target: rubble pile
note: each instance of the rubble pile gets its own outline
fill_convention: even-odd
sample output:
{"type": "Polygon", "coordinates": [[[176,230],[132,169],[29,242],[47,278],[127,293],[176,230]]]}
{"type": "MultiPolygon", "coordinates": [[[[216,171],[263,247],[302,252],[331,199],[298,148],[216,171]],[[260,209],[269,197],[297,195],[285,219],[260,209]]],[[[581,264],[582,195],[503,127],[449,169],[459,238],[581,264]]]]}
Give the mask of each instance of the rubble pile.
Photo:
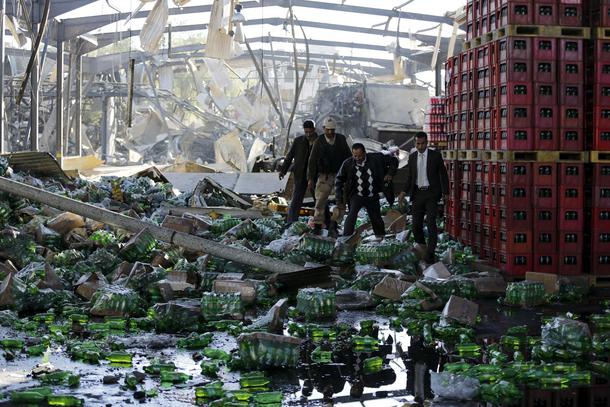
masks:
{"type": "MultiPolygon", "coordinates": [[[[481,337],[480,330],[485,318],[479,302],[514,310],[559,302],[580,301],[587,294],[580,286],[564,281],[552,295],[538,282],[505,283],[499,273],[474,271],[477,260],[468,249],[442,235],[437,252],[443,261],[424,268],[407,232],[378,240],[373,237],[332,239],[311,234],[305,218],[286,227],[282,216],[243,220],[227,216],[170,216],[171,207],[187,207],[191,195],[176,195],[171,185],[143,176],[62,183],[13,172],[3,160],[0,171],[6,177],[157,225],[183,231],[230,246],[302,266],[325,265],[332,267],[332,280],[319,287],[303,286],[291,292],[264,270],[207,254],[193,252],[156,240],[146,228],[136,234],[0,192],[0,345],[5,362],[42,357],[44,361],[57,352],[84,364],[116,367],[122,374],[103,377],[103,384],[129,390],[137,400],[152,399],[175,388],[189,389],[191,397],[202,405],[277,406],[300,389],[302,397],[310,397],[314,388],[329,400],[349,382],[351,397],[360,398],[365,388],[393,384],[398,379],[391,363],[397,356],[408,362],[409,357],[395,337],[404,332],[411,337],[411,347],[418,345],[449,360],[438,373],[431,365],[431,387],[437,397],[511,405],[523,397],[526,388],[563,389],[589,385],[599,378],[610,378],[610,314],[606,311],[580,318],[574,315],[550,315],[536,326],[514,326],[493,340],[481,337]],[[134,361],[139,357],[125,341],[149,333],[168,338],[169,343],[199,364],[201,372],[185,371],[158,351],[143,367],[134,361]],[[301,389],[278,388],[269,376],[278,368],[306,378],[301,389]],[[355,322],[338,322],[355,309],[375,318],[360,318],[355,322]],[[230,346],[218,346],[220,337],[230,346]]],[[[49,367],[42,373],[31,371],[32,386],[2,394],[16,404],[83,405],[84,399],[66,393],[65,389],[78,389],[82,378],[77,373],[49,367]]]]}

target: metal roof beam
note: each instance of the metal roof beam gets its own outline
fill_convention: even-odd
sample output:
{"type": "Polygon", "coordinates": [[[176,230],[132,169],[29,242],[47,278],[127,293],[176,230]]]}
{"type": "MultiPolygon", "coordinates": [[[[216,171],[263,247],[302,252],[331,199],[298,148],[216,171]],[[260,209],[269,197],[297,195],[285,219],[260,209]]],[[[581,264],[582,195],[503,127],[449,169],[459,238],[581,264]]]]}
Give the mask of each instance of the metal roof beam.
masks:
{"type": "MultiPolygon", "coordinates": [[[[51,6],[49,14],[49,18],[54,18],[61,15],[81,7],[88,5],[97,1],[98,0],[52,0],[51,6]]],[[[6,4],[6,15],[15,15],[16,9],[12,6],[17,3],[8,1],[6,4]]],[[[43,2],[36,0],[31,0],[39,3],[42,8],[43,2]]]]}

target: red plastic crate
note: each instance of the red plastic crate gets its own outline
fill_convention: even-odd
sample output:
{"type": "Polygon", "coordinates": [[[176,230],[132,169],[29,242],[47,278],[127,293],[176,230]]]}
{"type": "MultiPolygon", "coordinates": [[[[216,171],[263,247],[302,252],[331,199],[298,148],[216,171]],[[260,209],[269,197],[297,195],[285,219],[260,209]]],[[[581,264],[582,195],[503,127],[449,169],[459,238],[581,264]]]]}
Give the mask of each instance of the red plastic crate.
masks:
{"type": "Polygon", "coordinates": [[[562,186],[568,186],[583,187],[585,179],[585,170],[584,163],[559,163],[559,171],[561,183],[562,186]]]}
{"type": "Polygon", "coordinates": [[[510,83],[503,84],[499,86],[498,99],[498,105],[528,105],[533,103],[534,86],[529,82],[508,82],[510,83]]]}
{"type": "Polygon", "coordinates": [[[544,185],[546,186],[535,185],[534,188],[534,193],[533,197],[536,207],[543,208],[558,208],[558,203],[557,188],[556,186],[544,185]]]}
{"type": "Polygon", "coordinates": [[[559,25],[564,26],[577,27],[582,26],[583,22],[583,9],[582,4],[559,4],[559,25]]]}
{"type": "Polygon", "coordinates": [[[474,62],[475,54],[473,50],[469,51],[466,51],[462,52],[459,56],[459,62],[461,66],[461,72],[464,73],[468,72],[474,68],[474,62]]]}
{"type": "Polygon", "coordinates": [[[476,108],[490,108],[492,105],[491,100],[492,102],[492,94],[491,87],[486,87],[484,88],[478,89],[477,93],[477,97],[475,103],[477,104],[476,108]]]}
{"type": "Polygon", "coordinates": [[[501,271],[510,276],[523,276],[529,271],[533,271],[532,262],[532,254],[522,254],[508,253],[499,251],[497,257],[498,255],[498,265],[501,271]]]}
{"type": "Polygon", "coordinates": [[[534,272],[553,274],[557,274],[558,268],[558,253],[541,253],[535,252],[533,256],[533,266],[534,272]]]}
{"type": "Polygon", "coordinates": [[[498,84],[505,84],[511,82],[523,82],[527,83],[531,82],[533,77],[532,75],[533,71],[532,62],[529,60],[509,59],[511,60],[499,62],[498,71],[498,84]]]}
{"type": "Polygon", "coordinates": [[[559,60],[564,61],[584,61],[584,40],[580,39],[565,39],[563,38],[558,40],[559,54],[559,60]]]}
{"type": "MultiPolygon", "coordinates": [[[[583,258],[582,251],[582,247],[578,252],[562,251],[559,254],[558,274],[563,275],[579,275],[583,274],[584,270],[583,258]]],[[[578,404],[574,404],[574,407],[578,407],[578,404]]]]}
{"type": "MultiPolygon", "coordinates": [[[[560,85],[559,100],[560,104],[566,106],[580,106],[584,104],[584,87],[582,83],[578,84],[574,83],[561,83],[560,85]]],[[[609,97],[610,95],[610,87],[608,90],[609,97]]]]}
{"type": "Polygon", "coordinates": [[[604,187],[610,187],[610,164],[600,163],[592,163],[593,169],[593,186],[604,187]]]}
{"type": "Polygon", "coordinates": [[[594,105],[603,105],[608,106],[610,103],[610,83],[601,84],[597,83],[593,85],[594,97],[594,105]]]}
{"type": "Polygon", "coordinates": [[[584,148],[584,129],[562,129],[561,131],[559,143],[559,149],[562,151],[582,151],[584,148]]]}
{"type": "Polygon", "coordinates": [[[558,10],[557,4],[553,4],[549,3],[545,4],[540,4],[539,2],[535,2],[534,5],[535,9],[534,13],[534,24],[539,25],[558,25],[558,10]]]}
{"type": "Polygon", "coordinates": [[[539,128],[553,128],[558,126],[559,118],[559,111],[558,106],[554,105],[546,105],[544,106],[538,105],[535,106],[533,121],[534,119],[534,127],[539,128]]]}
{"type": "Polygon", "coordinates": [[[584,206],[584,186],[566,186],[562,182],[560,186],[559,197],[559,207],[565,209],[582,209],[584,206]]]}
{"type": "Polygon", "coordinates": [[[533,80],[536,82],[540,82],[551,83],[555,84],[557,80],[557,61],[539,61],[535,60],[533,63],[533,80]]]}
{"type": "Polygon", "coordinates": [[[499,206],[499,220],[498,225],[500,229],[513,230],[531,230],[533,210],[529,208],[520,208],[499,206]]]}
{"type": "Polygon", "coordinates": [[[477,64],[477,68],[480,68],[487,67],[491,64],[489,62],[490,52],[490,46],[487,44],[483,45],[482,45],[475,49],[475,52],[477,64]]]}
{"type": "Polygon", "coordinates": [[[501,150],[533,150],[534,148],[533,130],[530,128],[502,128],[493,132],[494,149],[501,150]]]}
{"type": "Polygon", "coordinates": [[[461,187],[460,199],[464,201],[470,201],[471,197],[471,183],[469,182],[462,182],[461,187]]]}
{"type": "Polygon", "coordinates": [[[581,231],[577,232],[573,231],[559,231],[559,246],[560,250],[566,253],[582,253],[584,248],[584,233],[581,231]]]}
{"type": "Polygon", "coordinates": [[[536,106],[543,105],[556,105],[559,99],[557,89],[557,83],[538,83],[534,83],[534,102],[536,106]]]}
{"type": "Polygon", "coordinates": [[[606,129],[610,129],[610,106],[598,106],[600,105],[594,107],[594,126],[596,130],[606,129]]]}
{"type": "Polygon", "coordinates": [[[610,5],[604,4],[600,6],[599,14],[598,12],[597,14],[599,17],[599,26],[606,27],[610,26],[610,5]]]}
{"type": "Polygon", "coordinates": [[[536,203],[534,203],[534,220],[533,218],[535,228],[539,228],[539,230],[556,230],[559,224],[558,219],[558,209],[554,208],[541,208],[536,206],[536,203]]]}
{"type": "MultiPolygon", "coordinates": [[[[475,217],[476,215],[476,210],[477,212],[476,204],[480,205],[478,209],[479,214],[481,212],[481,208],[480,207],[483,202],[484,202],[483,197],[483,184],[482,182],[478,182],[474,184],[474,189],[472,193],[472,200],[475,204],[475,217]]],[[[482,222],[482,220],[478,220],[478,222],[482,222]]]]}
{"type": "Polygon", "coordinates": [[[593,146],[595,150],[599,150],[606,151],[610,150],[610,127],[605,129],[595,129],[593,135],[593,146]]]}
{"type": "Polygon", "coordinates": [[[476,72],[476,79],[477,89],[491,86],[491,77],[490,68],[488,67],[479,67],[476,72]]]}
{"type": "Polygon", "coordinates": [[[601,252],[610,253],[610,230],[606,229],[593,229],[591,235],[591,248],[593,252],[601,252]]]}
{"type": "Polygon", "coordinates": [[[595,275],[610,275],[610,251],[608,252],[593,252],[591,258],[591,273],[595,275]]]}
{"type": "Polygon", "coordinates": [[[495,54],[497,58],[497,62],[503,62],[515,60],[522,60],[527,62],[531,61],[533,53],[532,46],[532,39],[528,37],[520,37],[517,36],[513,37],[505,37],[498,40],[496,44],[496,52],[492,51],[492,58],[495,54]]]}
{"type": "Polygon", "coordinates": [[[556,186],[558,182],[558,177],[557,173],[558,169],[557,165],[553,163],[532,163],[533,185],[536,186],[541,186],[545,185],[556,186]]]}
{"type": "MultiPolygon", "coordinates": [[[[559,67],[559,79],[560,83],[582,83],[584,79],[584,63],[581,61],[565,61],[561,60],[558,61],[559,67]]],[[[607,76],[610,78],[610,75],[607,76]]]]}
{"type": "Polygon", "coordinates": [[[544,60],[552,61],[556,61],[558,57],[557,46],[557,42],[555,38],[543,37],[534,37],[533,40],[533,60],[541,61],[544,60]]]}
{"type": "Polygon", "coordinates": [[[599,40],[599,39],[595,41],[594,50],[594,62],[610,62],[610,40],[605,39],[599,40]]]}
{"type": "Polygon", "coordinates": [[[500,230],[499,237],[499,250],[507,253],[524,254],[532,253],[533,247],[533,243],[532,239],[533,235],[531,231],[514,231],[500,230]]]}
{"type": "Polygon", "coordinates": [[[610,187],[606,186],[595,186],[593,189],[593,200],[592,204],[594,208],[610,208],[610,187]]]}
{"type": "Polygon", "coordinates": [[[538,253],[552,253],[556,251],[558,247],[558,234],[556,228],[543,228],[539,226],[535,225],[533,229],[533,252],[538,253]]]}
{"type": "Polygon", "coordinates": [[[568,208],[561,208],[561,206],[558,210],[558,224],[559,230],[570,231],[574,231],[578,232],[583,230],[584,224],[584,209],[581,207],[580,209],[568,208]]]}
{"type": "Polygon", "coordinates": [[[524,162],[515,163],[513,162],[501,162],[496,165],[497,177],[496,179],[498,183],[514,185],[519,185],[530,186],[532,182],[532,164],[524,162]]]}
{"type": "Polygon", "coordinates": [[[534,12],[533,7],[529,1],[521,1],[519,2],[511,2],[501,6],[498,12],[498,24],[502,27],[510,24],[517,25],[524,25],[533,24],[534,20],[533,16],[534,12]]]}
{"type": "Polygon", "coordinates": [[[499,206],[506,206],[509,210],[512,208],[517,208],[520,210],[531,209],[533,197],[531,186],[503,184],[497,184],[497,191],[499,199],[499,206]]]}
{"type": "MultiPolygon", "coordinates": [[[[497,126],[501,128],[509,128],[513,129],[520,128],[531,128],[534,120],[538,118],[538,111],[534,116],[532,106],[528,105],[509,105],[498,108],[498,119],[497,126]]],[[[530,134],[529,140],[533,141],[530,134]]],[[[545,123],[550,120],[544,120],[545,123]]],[[[552,125],[548,127],[556,127],[552,125]]],[[[546,127],[541,125],[540,127],[546,127]]],[[[554,116],[551,121],[555,118],[554,116]]]]}
{"type": "Polygon", "coordinates": [[[600,84],[610,84],[610,61],[595,61],[594,64],[595,77],[595,81],[600,84]]]}
{"type": "Polygon", "coordinates": [[[584,126],[584,110],[583,106],[561,106],[560,123],[560,127],[563,129],[582,129],[584,126]]]}
{"type": "Polygon", "coordinates": [[[534,138],[535,136],[534,145],[534,150],[558,150],[559,146],[559,138],[557,129],[552,128],[548,128],[540,129],[536,128],[534,131],[534,138]]]}

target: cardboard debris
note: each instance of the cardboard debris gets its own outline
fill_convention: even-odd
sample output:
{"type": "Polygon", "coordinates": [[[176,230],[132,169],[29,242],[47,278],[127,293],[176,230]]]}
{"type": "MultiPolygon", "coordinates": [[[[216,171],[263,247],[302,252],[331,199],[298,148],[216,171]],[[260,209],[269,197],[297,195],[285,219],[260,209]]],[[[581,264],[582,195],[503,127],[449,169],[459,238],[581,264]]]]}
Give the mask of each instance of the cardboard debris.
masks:
{"type": "Polygon", "coordinates": [[[446,279],[451,277],[452,275],[447,268],[442,262],[437,262],[426,269],[423,274],[426,277],[440,279],[446,279]]]}
{"type": "Polygon", "coordinates": [[[539,282],[543,283],[546,294],[551,294],[556,293],[559,289],[559,283],[558,285],[559,277],[557,274],[553,274],[536,272],[527,272],[525,278],[529,281],[539,282]]]}
{"type": "Polygon", "coordinates": [[[289,306],[287,297],[279,300],[270,308],[266,314],[253,322],[249,327],[249,329],[257,329],[266,328],[268,332],[273,333],[281,334],[283,329],[284,324],[289,306]]]}
{"type": "Polygon", "coordinates": [[[344,289],[336,292],[336,303],[337,309],[342,310],[356,310],[365,309],[373,306],[375,302],[371,296],[368,291],[347,289],[344,289]]]}
{"type": "Polygon", "coordinates": [[[465,276],[471,279],[474,283],[477,290],[480,295],[485,296],[496,296],[504,295],[506,291],[507,284],[501,274],[497,273],[482,273],[470,278],[470,274],[465,276]]]}
{"type": "Polygon", "coordinates": [[[15,276],[17,274],[11,273],[3,280],[0,286],[0,306],[6,306],[10,307],[16,305],[18,295],[22,295],[26,288],[24,283],[20,279],[15,276]]]}
{"type": "Polygon", "coordinates": [[[213,291],[220,293],[240,293],[242,301],[246,304],[251,304],[255,302],[257,295],[256,288],[255,284],[250,281],[232,280],[214,280],[213,291]]]}
{"type": "Polygon", "coordinates": [[[452,295],[442,311],[442,317],[445,321],[449,322],[453,321],[471,326],[474,326],[476,322],[476,318],[478,314],[479,306],[478,304],[460,297],[452,295]]]}
{"type": "Polygon", "coordinates": [[[227,206],[243,209],[248,209],[252,207],[252,204],[234,192],[228,189],[223,187],[215,181],[208,177],[207,177],[198,183],[189,202],[189,206],[194,207],[227,206]],[[225,205],[218,205],[216,202],[223,199],[226,203],[225,205]]]}
{"type": "Polygon", "coordinates": [[[173,216],[168,214],[164,219],[161,226],[167,228],[180,232],[186,233],[188,234],[192,234],[195,228],[193,220],[182,217],[173,216]]]}
{"type": "Polygon", "coordinates": [[[47,227],[53,230],[63,236],[74,229],[83,228],[86,224],[85,220],[82,216],[67,212],[64,212],[47,222],[47,227]]]}
{"type": "Polygon", "coordinates": [[[77,281],[75,285],[76,288],[75,293],[88,300],[90,300],[94,293],[100,288],[104,286],[108,285],[108,281],[104,275],[98,271],[94,273],[88,273],[84,275],[77,281]]]}
{"type": "Polygon", "coordinates": [[[400,300],[401,296],[412,284],[408,282],[388,276],[386,277],[374,287],[373,294],[381,297],[396,301],[400,300]]]}

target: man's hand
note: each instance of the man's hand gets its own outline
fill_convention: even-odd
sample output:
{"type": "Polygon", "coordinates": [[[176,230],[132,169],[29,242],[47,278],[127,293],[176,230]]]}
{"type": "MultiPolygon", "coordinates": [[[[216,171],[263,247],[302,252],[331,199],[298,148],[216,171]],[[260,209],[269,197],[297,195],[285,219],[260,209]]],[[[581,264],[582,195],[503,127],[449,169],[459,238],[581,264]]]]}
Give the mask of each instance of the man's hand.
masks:
{"type": "Polygon", "coordinates": [[[403,201],[405,199],[406,193],[403,191],[401,191],[398,196],[397,198],[397,202],[399,203],[403,201]]]}
{"type": "Polygon", "coordinates": [[[344,211],[346,209],[346,205],[343,203],[337,202],[337,205],[336,205],[339,210],[344,211]]]}
{"type": "Polygon", "coordinates": [[[385,175],[384,180],[384,182],[390,182],[392,180],[392,176],[388,174],[389,175],[385,175]]]}
{"type": "Polygon", "coordinates": [[[308,189],[313,190],[315,189],[315,185],[313,180],[309,180],[308,183],[308,189]]]}

